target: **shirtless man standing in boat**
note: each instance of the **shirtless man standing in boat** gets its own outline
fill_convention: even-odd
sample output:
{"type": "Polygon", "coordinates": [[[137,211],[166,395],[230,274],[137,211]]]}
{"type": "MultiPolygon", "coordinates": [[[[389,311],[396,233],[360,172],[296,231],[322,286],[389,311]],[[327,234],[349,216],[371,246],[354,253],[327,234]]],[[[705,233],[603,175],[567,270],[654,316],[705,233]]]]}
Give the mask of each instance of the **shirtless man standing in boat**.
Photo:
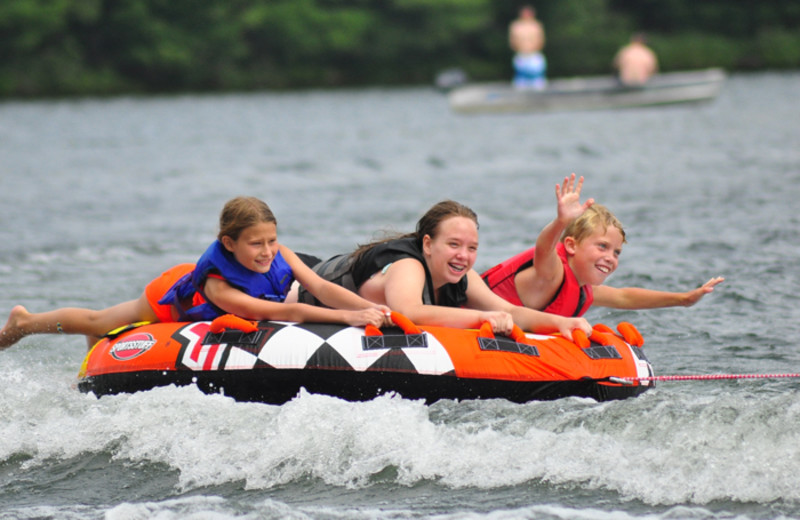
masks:
{"type": "Polygon", "coordinates": [[[614,58],[613,64],[618,73],[618,79],[623,85],[630,86],[640,86],[645,84],[658,69],[658,62],[655,54],[645,43],[645,36],[641,33],[637,33],[632,36],[630,43],[620,49],[614,58]]]}
{"type": "Polygon", "coordinates": [[[544,89],[546,84],[545,74],[546,70],[546,61],[542,51],[545,41],[545,37],[542,24],[537,20],[534,8],[528,4],[520,8],[519,17],[510,24],[509,31],[509,45],[515,53],[513,60],[515,75],[513,82],[514,86],[522,88],[544,89]]]}

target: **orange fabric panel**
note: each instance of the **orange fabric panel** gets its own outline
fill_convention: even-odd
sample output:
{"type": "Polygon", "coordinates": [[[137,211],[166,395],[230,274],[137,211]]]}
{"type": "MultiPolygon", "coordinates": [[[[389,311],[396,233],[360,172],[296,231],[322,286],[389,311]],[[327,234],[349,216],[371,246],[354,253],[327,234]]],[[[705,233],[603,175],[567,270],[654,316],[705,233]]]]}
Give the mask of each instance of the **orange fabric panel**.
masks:
{"type": "Polygon", "coordinates": [[[169,269],[153,280],[147,285],[144,292],[147,300],[160,322],[170,322],[174,321],[171,306],[157,303],[164,295],[180,278],[194,269],[195,264],[189,263],[177,265],[169,269]]]}
{"type": "Polygon", "coordinates": [[[627,346],[620,338],[614,335],[604,335],[603,342],[617,347],[622,359],[592,359],[577,345],[560,336],[548,336],[544,339],[523,338],[525,343],[536,346],[539,353],[538,357],[524,354],[499,351],[480,350],[477,332],[439,327],[422,327],[437,337],[447,350],[453,362],[458,377],[525,381],[536,380],[554,381],[559,380],[574,380],[588,377],[594,379],[599,379],[611,376],[623,377],[618,374],[636,375],[635,363],[627,346]]]}

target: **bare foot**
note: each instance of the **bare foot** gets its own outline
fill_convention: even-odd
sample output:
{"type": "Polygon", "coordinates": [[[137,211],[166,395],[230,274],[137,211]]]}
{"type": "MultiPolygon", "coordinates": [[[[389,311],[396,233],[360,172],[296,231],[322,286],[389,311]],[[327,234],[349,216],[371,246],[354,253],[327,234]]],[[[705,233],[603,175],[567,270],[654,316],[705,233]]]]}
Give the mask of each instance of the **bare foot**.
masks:
{"type": "Polygon", "coordinates": [[[22,305],[18,305],[11,309],[7,323],[0,332],[0,350],[6,349],[14,344],[27,335],[23,329],[23,321],[31,314],[22,305]]]}

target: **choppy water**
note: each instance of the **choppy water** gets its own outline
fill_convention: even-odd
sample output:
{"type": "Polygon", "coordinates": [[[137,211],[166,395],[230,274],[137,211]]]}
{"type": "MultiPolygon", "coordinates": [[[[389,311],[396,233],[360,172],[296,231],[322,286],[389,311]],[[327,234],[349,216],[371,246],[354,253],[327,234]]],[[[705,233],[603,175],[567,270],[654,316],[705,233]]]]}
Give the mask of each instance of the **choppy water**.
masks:
{"type": "MultiPolygon", "coordinates": [[[[0,320],[16,302],[38,311],[69,305],[100,307],[136,297],[150,277],[176,262],[193,261],[215,235],[217,214],[226,199],[242,193],[264,198],[278,215],[280,240],[294,249],[324,256],[348,250],[383,229],[408,230],[430,203],[454,197],[476,209],[482,222],[478,268],[485,268],[528,245],[555,213],[553,186],[572,170],[587,177],[584,193],[611,207],[625,224],[629,240],[611,284],[680,290],[724,274],[727,282],[693,308],[629,312],[593,309],[587,319],[612,325],[628,319],[644,333],[648,355],[659,374],[800,373],[800,217],[795,209],[800,198],[800,74],[734,75],[714,104],[698,106],[567,114],[462,117],[450,113],[441,94],[425,89],[0,103],[0,320]]],[[[502,400],[424,403],[388,396],[360,404],[305,393],[283,406],[239,403],[184,387],[97,399],[72,387],[86,347],[79,337],[38,336],[0,354],[0,518],[160,518],[458,518],[612,519],[800,518],[800,379],[665,382],[639,398],[605,404],[577,398],[517,405],[502,400]]]]}

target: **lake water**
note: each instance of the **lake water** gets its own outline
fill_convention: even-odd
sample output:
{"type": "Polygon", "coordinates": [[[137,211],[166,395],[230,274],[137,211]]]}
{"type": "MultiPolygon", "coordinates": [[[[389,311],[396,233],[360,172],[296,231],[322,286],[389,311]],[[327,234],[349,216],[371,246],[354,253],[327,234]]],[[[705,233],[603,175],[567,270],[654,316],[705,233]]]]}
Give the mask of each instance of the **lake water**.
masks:
{"type": "MultiPolygon", "coordinates": [[[[0,103],[0,320],[19,302],[36,312],[62,306],[102,307],[138,296],[148,280],[172,264],[195,260],[215,235],[218,213],[226,199],[243,193],[267,200],[278,217],[280,238],[288,247],[323,257],[348,250],[385,230],[408,231],[431,204],[446,197],[460,200],[479,212],[481,228],[479,271],[528,246],[555,213],[554,185],[571,172],[586,176],[585,193],[610,207],[624,223],[629,241],[609,285],[684,291],[720,274],[727,280],[695,307],[629,312],[595,308],[586,317],[593,323],[633,322],[646,338],[645,350],[659,375],[800,373],[800,102],[800,73],[732,75],[718,99],[707,105],[539,115],[459,116],[450,112],[442,95],[430,89],[409,89],[0,103]]],[[[304,393],[283,406],[236,402],[184,387],[99,398],[75,390],[76,374],[87,349],[78,336],[34,336],[0,355],[0,519],[228,519],[232,518],[361,519],[437,518],[442,519],[720,519],[800,518],[800,380],[795,378],[662,382],[641,397],[606,404],[578,398],[517,405],[503,400],[425,403],[389,396],[358,404],[304,393]]]]}

